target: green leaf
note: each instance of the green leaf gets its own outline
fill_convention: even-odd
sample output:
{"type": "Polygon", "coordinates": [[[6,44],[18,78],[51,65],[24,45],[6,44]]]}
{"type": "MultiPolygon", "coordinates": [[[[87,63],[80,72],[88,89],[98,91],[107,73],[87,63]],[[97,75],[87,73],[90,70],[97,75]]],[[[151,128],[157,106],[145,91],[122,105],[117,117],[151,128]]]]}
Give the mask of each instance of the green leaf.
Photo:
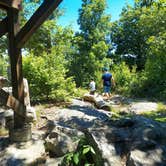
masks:
{"type": "Polygon", "coordinates": [[[66,155],[66,157],[67,161],[71,161],[72,157],[73,157],[73,153],[70,153],[66,155]]]}
{"type": "Polygon", "coordinates": [[[79,162],[79,153],[75,153],[73,157],[74,163],[77,165],[79,162]]]}
{"type": "Polygon", "coordinates": [[[89,152],[90,150],[90,148],[88,147],[83,149],[83,154],[85,154],[89,152]]]}
{"type": "Polygon", "coordinates": [[[92,146],[90,149],[90,151],[94,154],[96,154],[92,146]]]}

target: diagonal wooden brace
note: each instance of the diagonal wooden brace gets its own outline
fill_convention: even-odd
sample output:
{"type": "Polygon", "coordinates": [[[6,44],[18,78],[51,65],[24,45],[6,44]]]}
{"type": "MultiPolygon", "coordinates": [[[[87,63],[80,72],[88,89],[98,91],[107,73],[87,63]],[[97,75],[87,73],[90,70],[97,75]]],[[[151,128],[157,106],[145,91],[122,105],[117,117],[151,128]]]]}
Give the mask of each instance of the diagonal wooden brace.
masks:
{"type": "Polygon", "coordinates": [[[28,121],[32,121],[33,119],[33,117],[27,113],[26,108],[26,106],[24,105],[14,97],[10,95],[8,94],[10,93],[8,93],[2,89],[0,89],[0,100],[2,104],[7,106],[14,110],[16,113],[24,118],[28,121]]]}
{"type": "Polygon", "coordinates": [[[15,38],[17,48],[21,48],[35,32],[40,26],[49,16],[59,5],[62,1],[63,0],[44,0],[40,7],[37,10],[28,21],[24,26],[18,33],[15,38]]]}

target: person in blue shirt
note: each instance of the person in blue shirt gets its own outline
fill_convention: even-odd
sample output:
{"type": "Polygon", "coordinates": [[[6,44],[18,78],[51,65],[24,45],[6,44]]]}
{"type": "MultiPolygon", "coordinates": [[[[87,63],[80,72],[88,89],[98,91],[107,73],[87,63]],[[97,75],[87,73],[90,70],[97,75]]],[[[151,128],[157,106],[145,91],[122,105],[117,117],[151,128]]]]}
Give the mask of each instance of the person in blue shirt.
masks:
{"type": "Polygon", "coordinates": [[[105,98],[108,99],[111,97],[111,86],[113,85],[114,87],[115,84],[114,79],[112,75],[108,70],[108,68],[103,68],[102,82],[103,84],[103,97],[107,97],[105,98]]]}

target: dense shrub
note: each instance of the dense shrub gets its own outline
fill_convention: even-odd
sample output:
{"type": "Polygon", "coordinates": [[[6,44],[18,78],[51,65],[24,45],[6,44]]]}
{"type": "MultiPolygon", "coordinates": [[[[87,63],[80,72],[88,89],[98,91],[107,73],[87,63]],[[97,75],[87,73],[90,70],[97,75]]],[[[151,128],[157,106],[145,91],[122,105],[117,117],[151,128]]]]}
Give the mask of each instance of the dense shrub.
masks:
{"type": "Polygon", "coordinates": [[[145,66],[145,70],[143,71],[139,74],[137,74],[137,78],[135,82],[134,83],[135,86],[131,88],[132,93],[138,95],[136,96],[152,97],[164,100],[166,97],[166,56],[165,52],[166,48],[166,33],[159,33],[158,36],[151,36],[148,40],[149,48],[147,51],[147,60],[145,66]]]}
{"type": "Polygon", "coordinates": [[[132,71],[130,71],[129,67],[124,63],[126,62],[122,62],[122,63],[117,64],[113,66],[112,73],[115,80],[116,85],[115,90],[116,92],[125,94],[129,94],[131,89],[132,84],[135,80],[136,82],[136,67],[133,67],[132,71]]]}
{"type": "Polygon", "coordinates": [[[51,100],[62,101],[66,100],[74,94],[75,84],[72,80],[72,78],[66,78],[65,60],[64,59],[63,55],[54,49],[53,49],[51,53],[50,54],[46,54],[46,53],[39,57],[37,57],[33,55],[29,55],[23,58],[23,67],[24,75],[28,80],[29,82],[31,99],[34,101],[41,100],[51,100]]]}
{"type": "Polygon", "coordinates": [[[149,96],[153,96],[161,99],[165,99],[166,97],[166,56],[165,52],[166,48],[166,33],[159,33],[159,36],[151,36],[148,41],[148,43],[150,46],[148,52],[148,58],[145,66],[145,70],[147,79],[145,83],[145,86],[149,88],[148,94],[149,96]]]}

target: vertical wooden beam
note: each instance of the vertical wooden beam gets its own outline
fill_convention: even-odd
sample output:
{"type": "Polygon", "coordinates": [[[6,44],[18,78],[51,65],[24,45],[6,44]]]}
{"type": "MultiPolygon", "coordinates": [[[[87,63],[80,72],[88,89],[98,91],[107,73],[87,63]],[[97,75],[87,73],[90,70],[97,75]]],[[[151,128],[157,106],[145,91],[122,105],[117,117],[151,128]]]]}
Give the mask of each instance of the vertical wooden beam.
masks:
{"type": "MultiPolygon", "coordinates": [[[[15,35],[18,33],[19,29],[19,21],[18,17],[19,17],[18,11],[17,11],[13,9],[9,9],[7,12],[8,18],[8,30],[9,48],[9,52],[11,68],[11,77],[13,92],[13,96],[17,99],[24,104],[24,94],[23,81],[22,66],[22,62],[21,49],[16,48],[15,39],[15,35]]],[[[25,125],[25,120],[24,118],[19,116],[18,114],[14,113],[14,128],[20,128],[25,125]]]]}

